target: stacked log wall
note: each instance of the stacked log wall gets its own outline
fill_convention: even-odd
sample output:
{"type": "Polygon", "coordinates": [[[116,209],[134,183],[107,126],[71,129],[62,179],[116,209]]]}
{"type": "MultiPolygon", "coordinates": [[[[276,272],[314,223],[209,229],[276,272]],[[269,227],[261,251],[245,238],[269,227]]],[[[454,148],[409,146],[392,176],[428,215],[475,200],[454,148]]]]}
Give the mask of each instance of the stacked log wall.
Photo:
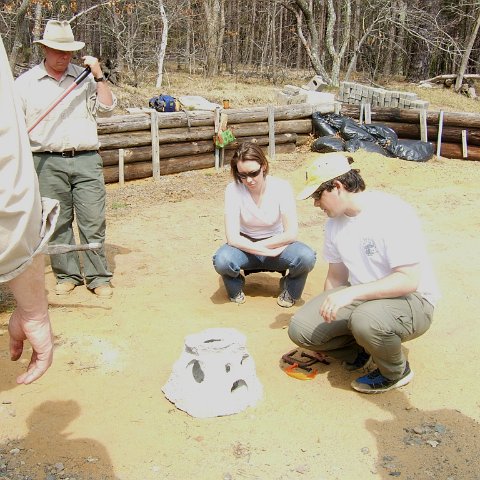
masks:
{"type": "MultiPolygon", "coordinates": [[[[106,183],[118,182],[119,176],[119,149],[124,149],[124,176],[126,180],[152,177],[152,147],[151,114],[156,115],[158,122],[158,140],[160,151],[160,174],[164,175],[215,166],[215,148],[213,143],[215,116],[214,112],[193,111],[168,113],[146,112],[98,119],[98,130],[106,183]]],[[[295,151],[295,147],[308,141],[312,132],[312,113],[320,108],[307,104],[274,107],[275,153],[289,153],[295,151]]],[[[468,160],[480,160],[480,114],[443,112],[441,155],[447,158],[463,158],[462,131],[467,129],[468,160]]],[[[266,151],[269,144],[269,107],[251,107],[253,108],[224,110],[228,117],[228,126],[238,140],[224,148],[224,165],[229,162],[239,142],[248,141],[256,142],[266,151]]],[[[376,107],[371,110],[371,122],[392,127],[400,139],[420,139],[420,110],[376,107]]],[[[440,112],[426,111],[428,140],[436,146],[438,136],[440,112]]],[[[361,110],[359,106],[343,104],[339,110],[341,114],[359,120],[361,110]]]]}
{"type": "MultiPolygon", "coordinates": [[[[214,134],[215,116],[213,112],[200,111],[182,112],[169,113],[147,112],[98,119],[98,129],[100,144],[100,154],[103,160],[105,183],[117,182],[119,178],[119,149],[124,149],[124,179],[129,180],[152,176],[152,146],[151,115],[156,115],[158,123],[158,139],[160,151],[160,174],[165,175],[190,170],[215,167],[215,147],[213,141],[214,134]]],[[[304,143],[312,131],[312,113],[319,108],[306,104],[274,107],[275,153],[290,153],[295,151],[295,146],[304,143]]],[[[228,117],[227,127],[231,129],[237,140],[226,147],[223,153],[224,165],[229,162],[239,142],[250,141],[257,143],[266,150],[269,144],[269,107],[254,107],[245,109],[230,109],[224,111],[228,117]]]]}

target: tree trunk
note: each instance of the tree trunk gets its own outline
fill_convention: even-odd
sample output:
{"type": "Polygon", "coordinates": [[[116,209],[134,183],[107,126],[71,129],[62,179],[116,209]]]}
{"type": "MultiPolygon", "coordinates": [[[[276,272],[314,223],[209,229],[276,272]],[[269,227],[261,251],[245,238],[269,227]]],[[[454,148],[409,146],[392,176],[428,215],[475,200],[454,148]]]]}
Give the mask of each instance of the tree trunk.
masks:
{"type": "Polygon", "coordinates": [[[461,63],[458,71],[457,78],[455,84],[455,89],[458,93],[462,85],[463,79],[470,57],[471,52],[477,36],[480,26],[480,10],[475,24],[475,25],[471,34],[466,48],[464,53],[462,57],[461,63]]]}
{"type": "Polygon", "coordinates": [[[221,57],[224,33],[225,21],[225,0],[203,0],[203,4],[205,16],[205,24],[206,32],[205,45],[206,53],[206,68],[205,75],[217,75],[219,71],[219,65],[221,57]]]}
{"type": "Polygon", "coordinates": [[[158,53],[157,62],[157,73],[156,88],[162,87],[163,77],[163,67],[166,50],[168,39],[168,32],[169,28],[168,19],[164,7],[163,0],[158,0],[158,5],[160,12],[163,27],[162,30],[161,42],[158,53]]]}
{"type": "Polygon", "coordinates": [[[11,70],[14,71],[15,66],[17,61],[18,54],[23,45],[23,40],[25,32],[26,26],[26,22],[25,17],[31,0],[23,0],[16,14],[16,24],[15,37],[12,48],[9,61],[11,70]]]}

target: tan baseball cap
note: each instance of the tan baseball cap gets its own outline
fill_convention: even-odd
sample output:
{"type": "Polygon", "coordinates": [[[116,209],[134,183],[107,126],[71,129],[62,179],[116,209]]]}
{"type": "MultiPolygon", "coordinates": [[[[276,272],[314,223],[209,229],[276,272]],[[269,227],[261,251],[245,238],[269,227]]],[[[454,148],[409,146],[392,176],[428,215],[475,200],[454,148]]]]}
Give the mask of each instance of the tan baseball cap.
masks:
{"type": "Polygon", "coordinates": [[[316,154],[313,158],[305,173],[306,173],[306,180],[305,187],[297,196],[297,200],[303,200],[308,198],[324,183],[346,173],[351,170],[351,166],[347,157],[341,153],[335,152],[322,154],[316,154]]]}
{"type": "Polygon", "coordinates": [[[43,39],[34,41],[34,43],[38,43],[57,50],[70,52],[79,50],[85,47],[85,43],[80,41],[75,41],[72,29],[68,21],[64,20],[63,21],[57,20],[49,20],[46,25],[44,32],[43,39]]]}

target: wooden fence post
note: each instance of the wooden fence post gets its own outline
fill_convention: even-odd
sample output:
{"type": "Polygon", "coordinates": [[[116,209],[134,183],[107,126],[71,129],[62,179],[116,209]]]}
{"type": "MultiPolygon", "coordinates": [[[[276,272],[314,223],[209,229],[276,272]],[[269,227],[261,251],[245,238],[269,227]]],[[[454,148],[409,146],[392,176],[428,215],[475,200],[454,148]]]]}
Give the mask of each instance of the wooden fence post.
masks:
{"type": "MultiPolygon", "coordinates": [[[[214,144],[217,139],[217,136],[219,132],[220,124],[220,107],[216,107],[215,109],[214,126],[214,144]]],[[[215,149],[214,153],[215,157],[215,169],[219,171],[220,165],[220,154],[219,149],[215,144],[215,149]]]]}
{"type": "Polygon", "coordinates": [[[427,123],[427,111],[426,109],[422,109],[421,108],[419,117],[420,121],[420,126],[421,140],[425,142],[429,141],[428,140],[427,123]]]}
{"type": "Polygon", "coordinates": [[[441,152],[441,144],[442,138],[443,122],[444,112],[440,110],[439,117],[438,126],[437,145],[437,149],[436,153],[437,157],[440,156],[441,152]]]}
{"type": "Polygon", "coordinates": [[[275,132],[274,111],[274,107],[270,104],[267,111],[268,113],[268,127],[269,135],[268,154],[271,161],[275,160],[275,132]]]}
{"type": "Polygon", "coordinates": [[[122,187],[124,186],[124,164],[125,154],[125,150],[121,148],[120,150],[119,148],[119,186],[122,187]]]}
{"type": "Polygon", "coordinates": [[[160,179],[160,158],[159,135],[158,114],[156,111],[152,111],[150,116],[151,118],[151,129],[152,145],[152,175],[155,181],[160,179]]]}
{"type": "Polygon", "coordinates": [[[365,109],[364,113],[365,115],[365,124],[371,124],[371,105],[370,103],[366,103],[364,107],[365,109]]]}
{"type": "Polygon", "coordinates": [[[467,130],[462,130],[462,154],[463,158],[468,158],[468,154],[467,135],[467,130]]]}

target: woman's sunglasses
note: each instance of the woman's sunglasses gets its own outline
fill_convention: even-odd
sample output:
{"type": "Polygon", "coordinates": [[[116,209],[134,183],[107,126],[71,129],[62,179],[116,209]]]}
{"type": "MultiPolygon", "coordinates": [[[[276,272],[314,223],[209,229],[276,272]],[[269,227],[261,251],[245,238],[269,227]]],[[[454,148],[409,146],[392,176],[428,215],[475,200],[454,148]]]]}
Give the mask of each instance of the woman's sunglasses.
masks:
{"type": "Polygon", "coordinates": [[[241,180],[246,180],[248,177],[253,178],[257,177],[260,173],[262,171],[262,167],[261,167],[257,170],[252,172],[244,173],[237,173],[237,177],[241,180]]]}

